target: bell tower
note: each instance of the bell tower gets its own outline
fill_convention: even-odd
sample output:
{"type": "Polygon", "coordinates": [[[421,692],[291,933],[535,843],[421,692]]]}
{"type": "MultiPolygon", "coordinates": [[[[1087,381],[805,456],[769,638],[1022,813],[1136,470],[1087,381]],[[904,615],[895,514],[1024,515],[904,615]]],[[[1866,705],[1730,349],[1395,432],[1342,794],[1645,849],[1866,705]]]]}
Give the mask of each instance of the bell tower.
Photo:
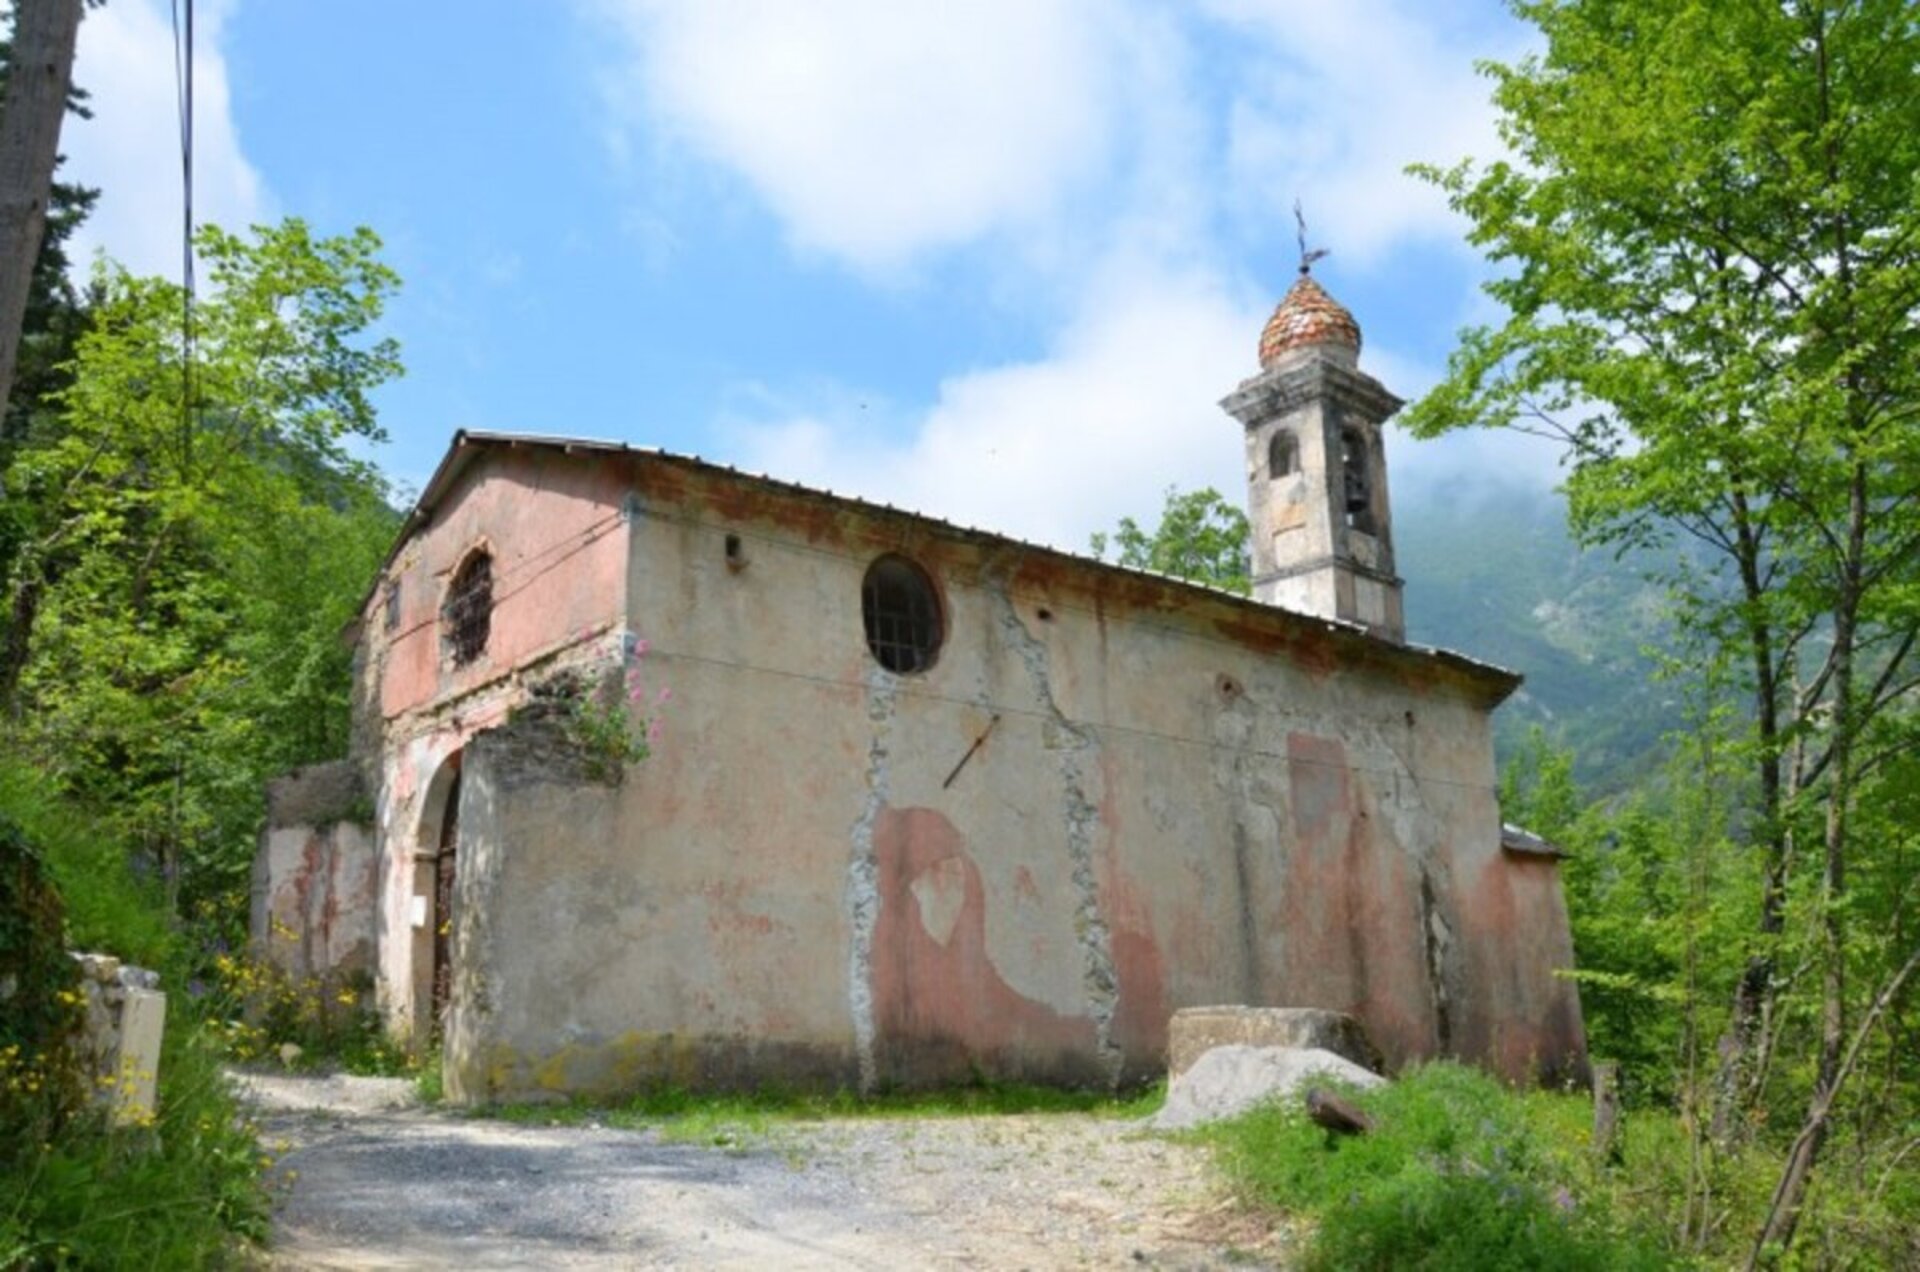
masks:
{"type": "Polygon", "coordinates": [[[1352,315],[1313,279],[1304,243],[1299,277],[1277,307],[1260,337],[1258,374],[1245,381],[1220,404],[1245,427],[1253,587],[1257,600],[1292,610],[1360,623],[1375,635],[1398,642],[1405,637],[1401,580],[1395,572],[1382,426],[1403,402],[1357,366],[1362,334],[1352,315]]]}

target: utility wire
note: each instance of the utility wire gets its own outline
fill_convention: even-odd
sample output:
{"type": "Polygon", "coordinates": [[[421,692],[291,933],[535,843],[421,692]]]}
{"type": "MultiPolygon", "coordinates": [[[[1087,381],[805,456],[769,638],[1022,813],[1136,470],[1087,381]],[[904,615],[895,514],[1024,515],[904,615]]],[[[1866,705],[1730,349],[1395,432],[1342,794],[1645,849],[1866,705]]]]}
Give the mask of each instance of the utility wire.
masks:
{"type": "Polygon", "coordinates": [[[182,370],[181,449],[183,468],[191,465],[193,438],[194,367],[196,350],[195,309],[196,288],[193,237],[194,228],[193,197],[194,15],[193,0],[184,0],[184,31],[182,20],[182,0],[171,0],[171,8],[182,177],[182,370]]]}

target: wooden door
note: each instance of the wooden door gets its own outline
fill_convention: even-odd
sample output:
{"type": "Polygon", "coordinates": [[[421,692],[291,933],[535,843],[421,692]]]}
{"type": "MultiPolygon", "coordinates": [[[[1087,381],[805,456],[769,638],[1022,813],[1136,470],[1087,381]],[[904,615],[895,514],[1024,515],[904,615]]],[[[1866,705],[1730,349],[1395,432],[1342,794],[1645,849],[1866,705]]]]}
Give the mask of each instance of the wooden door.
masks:
{"type": "Polygon", "coordinates": [[[459,813],[460,779],[456,772],[448,789],[436,857],[433,921],[432,1035],[436,1040],[443,1036],[444,1019],[451,995],[452,970],[451,949],[459,813]]]}

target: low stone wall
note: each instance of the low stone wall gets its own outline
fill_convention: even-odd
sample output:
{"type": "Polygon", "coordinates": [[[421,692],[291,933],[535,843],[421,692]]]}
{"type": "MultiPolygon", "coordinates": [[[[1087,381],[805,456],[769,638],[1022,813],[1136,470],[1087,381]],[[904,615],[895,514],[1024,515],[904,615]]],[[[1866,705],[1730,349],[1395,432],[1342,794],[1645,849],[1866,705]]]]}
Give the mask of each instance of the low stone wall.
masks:
{"type": "Polygon", "coordinates": [[[298,769],[268,784],[268,817],[255,858],[251,900],[251,941],[254,956],[282,970],[293,980],[329,983],[373,974],[377,872],[374,837],[366,823],[371,817],[355,765],[342,761],[298,769]]]}
{"type": "Polygon", "coordinates": [[[145,1125],[154,1118],[167,997],[159,989],[158,973],[122,963],[119,959],[104,954],[76,953],[74,957],[81,969],[81,990],[86,999],[82,1051],[89,1071],[94,1102],[106,1106],[110,1119],[118,1125],[145,1125]]]}

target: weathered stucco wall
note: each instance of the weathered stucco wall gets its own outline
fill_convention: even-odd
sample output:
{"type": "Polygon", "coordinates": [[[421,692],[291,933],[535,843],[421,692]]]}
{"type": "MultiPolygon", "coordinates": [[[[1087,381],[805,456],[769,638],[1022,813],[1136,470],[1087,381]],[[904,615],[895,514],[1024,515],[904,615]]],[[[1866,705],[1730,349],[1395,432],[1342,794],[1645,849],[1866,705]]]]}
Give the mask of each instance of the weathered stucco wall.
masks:
{"type": "Polygon", "coordinates": [[[404,535],[360,622],[357,745],[374,747],[377,755],[378,892],[371,906],[377,935],[379,997],[391,1030],[424,1046],[434,932],[451,917],[434,912],[433,868],[443,821],[465,746],[476,734],[503,724],[535,684],[569,666],[603,662],[619,647],[628,543],[625,464],[594,462],[556,447],[488,447],[484,462],[468,465],[404,535]],[[456,665],[445,644],[441,613],[454,572],[478,548],[492,556],[493,602],[487,648],[469,664],[456,665]]]}
{"type": "Polygon", "coordinates": [[[374,837],[369,824],[369,806],[356,766],[345,761],[309,766],[272,781],[268,788],[268,816],[255,857],[251,893],[251,938],[255,955],[299,981],[311,979],[329,983],[373,974],[375,963],[375,901],[378,880],[374,837]]]}
{"type": "MultiPolygon", "coordinates": [[[[1569,961],[1553,868],[1502,856],[1487,713],[1502,678],[1332,626],[676,461],[623,460],[634,504],[624,582],[626,626],[649,641],[648,681],[672,689],[655,754],[615,788],[584,782],[525,721],[483,738],[466,751],[450,1083],[461,1098],[492,1099],[665,1081],[722,1084],[764,1079],[912,1086],[989,1074],[1101,1084],[1146,1076],[1164,1064],[1166,1018],[1176,1007],[1225,1002],[1326,1007],[1358,1016],[1392,1064],[1447,1051],[1485,1060],[1512,1076],[1581,1062],[1577,997],[1552,971],[1569,961]],[[861,577],[881,552],[910,556],[937,582],[948,631],[937,663],[923,675],[895,676],[874,663],[861,628],[861,577]]],[[[605,578],[582,572],[573,586],[605,595],[605,578]]],[[[403,747],[390,752],[402,771],[427,767],[403,747]]]]}

